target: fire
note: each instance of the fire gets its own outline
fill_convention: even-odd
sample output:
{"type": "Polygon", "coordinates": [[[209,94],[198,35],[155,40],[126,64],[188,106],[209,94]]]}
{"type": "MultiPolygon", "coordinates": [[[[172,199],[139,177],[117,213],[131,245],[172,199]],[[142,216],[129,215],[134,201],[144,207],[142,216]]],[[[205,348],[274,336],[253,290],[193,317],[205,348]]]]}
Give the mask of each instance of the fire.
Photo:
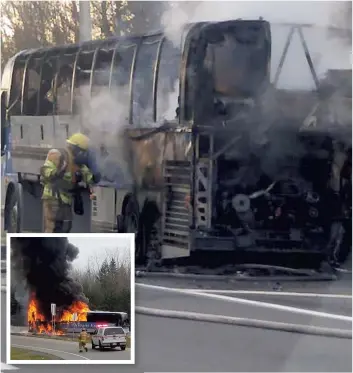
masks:
{"type": "Polygon", "coordinates": [[[87,321],[87,313],[89,309],[88,305],[83,302],[79,301],[75,301],[69,308],[69,309],[63,311],[62,316],[61,316],[59,321],[65,322],[69,322],[72,321],[72,315],[77,312],[77,321],[87,321]]]}
{"type": "MultiPolygon", "coordinates": [[[[44,315],[39,309],[37,300],[36,300],[34,295],[32,295],[28,308],[27,312],[30,329],[35,330],[39,333],[46,333],[53,334],[53,328],[50,320],[46,320],[44,315]]],[[[87,321],[87,313],[90,309],[86,303],[80,301],[76,301],[70,306],[64,310],[57,310],[57,314],[55,318],[55,322],[68,322],[73,321],[73,314],[76,313],[77,315],[77,321],[87,321]]],[[[55,335],[60,335],[65,334],[59,330],[55,330],[55,335]]]]}
{"type": "Polygon", "coordinates": [[[45,321],[45,318],[43,314],[39,312],[36,300],[35,300],[33,296],[28,307],[28,319],[30,322],[34,322],[36,320],[45,321]]]}

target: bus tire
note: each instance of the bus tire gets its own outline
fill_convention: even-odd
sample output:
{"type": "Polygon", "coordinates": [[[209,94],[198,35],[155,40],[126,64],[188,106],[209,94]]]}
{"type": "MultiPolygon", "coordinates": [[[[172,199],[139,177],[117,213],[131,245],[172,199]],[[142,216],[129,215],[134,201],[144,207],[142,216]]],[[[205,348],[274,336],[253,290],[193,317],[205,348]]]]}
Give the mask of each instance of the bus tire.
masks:
{"type": "Polygon", "coordinates": [[[4,229],[9,233],[22,233],[22,222],[23,202],[22,185],[18,183],[12,183],[8,186],[6,195],[4,213],[4,229]]]}
{"type": "Polygon", "coordinates": [[[124,213],[123,219],[124,225],[124,231],[127,233],[135,233],[135,259],[137,263],[141,263],[145,261],[146,257],[146,250],[144,236],[144,227],[141,225],[139,209],[137,202],[132,198],[130,198],[125,208],[124,213]]]}

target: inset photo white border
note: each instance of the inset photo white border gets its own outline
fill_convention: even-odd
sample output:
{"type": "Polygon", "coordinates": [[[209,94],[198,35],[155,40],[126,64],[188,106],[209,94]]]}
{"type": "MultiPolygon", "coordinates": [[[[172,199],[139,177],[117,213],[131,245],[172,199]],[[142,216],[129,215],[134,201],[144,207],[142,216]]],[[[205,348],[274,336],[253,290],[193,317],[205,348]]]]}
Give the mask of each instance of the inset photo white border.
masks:
{"type": "MultiPolygon", "coordinates": [[[[65,365],[72,364],[111,365],[135,365],[135,347],[136,343],[135,328],[135,234],[131,233],[69,233],[65,234],[59,233],[8,233],[6,239],[7,248],[6,253],[6,305],[7,319],[6,323],[7,327],[6,340],[6,363],[13,365],[65,365]],[[11,244],[11,238],[20,237],[28,238],[32,237],[43,238],[48,237],[52,238],[56,237],[79,238],[85,238],[118,239],[125,238],[130,240],[131,280],[130,278],[131,290],[131,306],[130,329],[131,342],[130,353],[130,360],[92,360],[86,357],[84,352],[81,356],[77,351],[77,360],[11,360],[11,244]]],[[[37,350],[38,353],[45,353],[42,348],[37,350]]],[[[50,349],[48,349],[47,354],[50,354],[50,349]]],[[[36,337],[27,337],[31,339],[36,337]]]]}

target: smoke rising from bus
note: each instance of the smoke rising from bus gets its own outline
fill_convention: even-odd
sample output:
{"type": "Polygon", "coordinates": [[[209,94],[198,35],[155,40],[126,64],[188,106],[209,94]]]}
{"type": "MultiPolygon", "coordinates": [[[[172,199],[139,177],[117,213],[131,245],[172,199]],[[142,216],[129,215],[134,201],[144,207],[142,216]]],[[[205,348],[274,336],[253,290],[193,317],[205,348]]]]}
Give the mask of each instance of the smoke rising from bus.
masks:
{"type": "MultiPolygon", "coordinates": [[[[328,69],[350,68],[350,48],[337,37],[332,37],[323,26],[330,25],[333,13],[337,10],[337,3],[329,2],[290,2],[270,4],[266,2],[180,2],[171,4],[163,15],[162,22],[167,38],[173,42],[176,56],[168,60],[177,60],[180,51],[182,28],[186,23],[208,20],[217,21],[240,18],[251,19],[262,17],[271,23],[272,36],[272,53],[271,72],[272,80],[289,31],[289,26],[279,26],[272,23],[310,23],[318,26],[313,28],[304,28],[304,33],[315,68],[320,78],[324,77],[328,69]]],[[[134,179],[124,130],[129,127],[130,102],[129,71],[122,71],[121,76],[123,81],[109,89],[105,83],[100,89],[90,94],[88,86],[81,86],[79,92],[81,99],[81,107],[80,112],[83,118],[83,125],[97,148],[105,150],[100,154],[99,161],[105,177],[112,181],[123,181],[129,183],[134,179]]],[[[139,123],[141,127],[159,126],[165,119],[170,120],[175,118],[178,105],[179,85],[178,75],[166,63],[165,67],[171,78],[158,79],[157,106],[157,123],[152,120],[152,103],[145,106],[149,109],[142,110],[138,103],[138,95],[146,89],[146,82],[151,76],[150,72],[145,73],[144,68],[135,70],[140,76],[134,78],[132,109],[134,124],[139,123]]],[[[314,82],[298,35],[294,35],[277,87],[283,89],[308,91],[314,88],[314,82]]],[[[275,154],[278,159],[284,159],[284,150],[290,158],[299,152],[298,145],[295,140],[287,139],[285,150],[274,130],[272,136],[268,133],[271,125],[268,121],[248,130],[249,135],[256,148],[267,143],[272,144],[267,154],[275,154]]],[[[302,95],[294,108],[288,107],[295,114],[300,113],[301,122],[308,115],[315,104],[302,95]]],[[[331,104],[340,117],[350,117],[350,107],[341,106],[340,94],[336,94],[336,103],[332,100],[331,104]]],[[[265,97],[263,106],[269,116],[278,111],[278,106],[270,95],[265,97]]],[[[107,81],[110,72],[108,67],[100,72],[101,81],[107,81]]],[[[148,59],[140,61],[140,66],[149,65],[148,59]]],[[[273,160],[267,162],[273,166],[273,160]]],[[[254,149],[246,149],[251,153],[254,149]]],[[[274,174],[278,170],[272,170],[274,174]]]]}
{"type": "MultiPolygon", "coordinates": [[[[278,66],[290,29],[287,23],[314,24],[315,27],[303,28],[303,33],[306,41],[319,79],[324,79],[329,69],[351,69],[350,61],[351,49],[346,41],[328,32],[327,27],[331,25],[333,16],[343,10],[342,5],[335,2],[286,2],[280,3],[244,1],[224,2],[220,1],[214,2],[202,1],[200,2],[171,2],[168,10],[164,13],[162,21],[167,36],[176,46],[180,45],[180,29],[187,23],[206,21],[223,21],[231,19],[257,19],[262,18],[271,23],[271,36],[272,40],[271,53],[271,82],[278,66]],[[275,25],[280,22],[284,25],[275,25]]],[[[284,172],[283,167],[291,172],[298,170],[297,161],[289,166],[288,161],[300,159],[303,150],[297,140],[297,129],[306,117],[310,118],[310,114],[317,102],[315,95],[309,93],[316,87],[298,34],[293,37],[277,86],[280,89],[285,89],[297,94],[291,99],[287,105],[283,118],[280,122],[274,120],[284,108],[269,91],[263,96],[262,107],[266,115],[248,127],[249,143],[244,142],[244,147],[240,152],[244,157],[256,154],[262,160],[259,165],[246,166],[238,172],[238,182],[245,184],[256,178],[263,172],[274,178],[284,172]],[[285,140],[278,131],[293,126],[293,131],[287,131],[285,140]]],[[[324,121],[320,121],[321,129],[333,125],[348,125],[351,115],[351,104],[342,103],[342,95],[339,91],[326,105],[327,111],[324,121]]],[[[177,101],[177,93],[171,93],[170,101],[177,101]]]]}
{"type": "Polygon", "coordinates": [[[21,237],[11,239],[11,260],[12,266],[16,272],[20,274],[25,279],[29,293],[33,294],[39,306],[41,312],[46,318],[46,320],[50,320],[51,316],[50,303],[56,303],[58,309],[68,309],[74,302],[79,301],[88,303],[87,299],[84,295],[81,285],[70,276],[71,262],[77,258],[79,251],[77,247],[68,242],[68,238],[54,237],[56,238],[21,237]]]}
{"type": "MultiPolygon", "coordinates": [[[[222,21],[232,19],[256,19],[262,17],[271,23],[272,43],[272,55],[271,72],[272,76],[277,67],[289,30],[288,26],[275,25],[275,23],[291,23],[312,24],[318,27],[305,28],[304,33],[318,76],[323,77],[328,69],[351,69],[351,46],[336,36],[329,33],[325,27],[331,26],[334,18],[339,20],[340,12],[343,16],[349,9],[345,9],[345,5],[349,6],[349,2],[298,1],[274,2],[240,1],[202,1],[200,2],[172,2],[169,8],[164,14],[162,20],[166,34],[176,45],[180,45],[180,28],[187,23],[203,21],[222,21]]],[[[289,89],[312,89],[314,85],[299,37],[295,36],[292,41],[279,82],[279,87],[289,89]]],[[[347,27],[338,21],[341,27],[347,27]]]]}

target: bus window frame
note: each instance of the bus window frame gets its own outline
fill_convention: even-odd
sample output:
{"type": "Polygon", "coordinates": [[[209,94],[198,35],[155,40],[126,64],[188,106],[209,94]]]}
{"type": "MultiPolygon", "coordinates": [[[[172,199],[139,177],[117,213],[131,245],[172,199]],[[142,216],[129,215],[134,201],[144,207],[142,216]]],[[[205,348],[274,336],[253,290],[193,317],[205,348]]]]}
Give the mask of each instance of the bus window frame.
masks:
{"type": "Polygon", "coordinates": [[[6,136],[6,129],[8,125],[7,124],[7,114],[6,103],[7,99],[8,91],[4,89],[1,89],[0,93],[1,103],[1,151],[1,156],[5,155],[6,141],[7,141],[6,136]]]}
{"type": "Polygon", "coordinates": [[[186,117],[186,108],[187,96],[191,94],[192,96],[192,91],[188,85],[190,78],[187,72],[190,63],[191,49],[192,43],[194,40],[194,30],[197,30],[198,35],[200,32],[200,26],[204,23],[200,24],[195,24],[191,26],[186,35],[182,52],[180,67],[179,88],[180,103],[179,105],[180,115],[179,113],[178,123],[181,124],[187,122],[191,122],[193,125],[194,119],[194,103],[190,106],[193,108],[189,118],[186,117]],[[188,87],[188,93],[186,91],[188,87]]]}
{"type": "Polygon", "coordinates": [[[129,126],[133,125],[132,121],[133,99],[132,101],[133,93],[133,84],[132,84],[135,73],[136,63],[136,59],[138,51],[142,38],[140,37],[137,43],[135,38],[135,40],[129,40],[119,39],[116,44],[114,48],[111,64],[110,70],[109,85],[109,92],[113,91],[112,90],[112,83],[115,64],[118,54],[118,56],[131,48],[133,49],[133,53],[131,61],[129,64],[128,82],[129,98],[128,103],[129,107],[128,116],[128,122],[129,126]]]}
{"type": "Polygon", "coordinates": [[[137,43],[134,44],[135,49],[134,51],[133,58],[131,64],[130,71],[129,92],[129,118],[128,123],[131,127],[133,124],[133,90],[134,92],[133,86],[133,82],[135,77],[136,67],[137,56],[141,45],[143,41],[143,37],[140,37],[137,43]]]}
{"type": "Polygon", "coordinates": [[[52,106],[52,115],[56,115],[56,108],[57,98],[55,88],[56,81],[56,77],[59,73],[58,74],[59,69],[60,57],[61,53],[57,53],[49,57],[48,59],[52,59],[55,60],[55,70],[53,70],[52,78],[51,83],[51,88],[53,101],[52,106]]]}
{"type": "MultiPolygon", "coordinates": [[[[152,65],[151,73],[152,81],[152,104],[151,106],[153,110],[153,117],[152,115],[153,122],[156,122],[156,109],[157,85],[158,77],[155,75],[158,74],[159,68],[161,49],[161,45],[163,44],[164,36],[161,34],[155,34],[153,35],[149,35],[141,37],[138,53],[136,55],[134,77],[132,81],[132,85],[134,85],[136,81],[136,69],[138,66],[138,62],[139,54],[145,45],[148,49],[152,46],[157,45],[154,57],[151,59],[152,65]]],[[[132,117],[130,125],[141,128],[141,124],[137,125],[138,124],[133,122],[133,113],[134,91],[132,88],[131,106],[132,104],[132,117]]]]}
{"type": "MultiPolygon", "coordinates": [[[[45,115],[41,115],[40,100],[41,100],[43,76],[43,67],[46,62],[51,59],[56,59],[56,65],[58,60],[60,53],[54,53],[58,51],[53,51],[53,55],[50,55],[50,50],[48,49],[43,55],[41,59],[40,69],[39,78],[39,82],[40,82],[38,91],[37,95],[37,99],[36,116],[43,116],[45,115]]],[[[54,74],[52,74],[52,79],[51,84],[53,87],[53,82],[55,78],[57,72],[56,70],[54,74]]],[[[54,105],[55,99],[53,96],[53,107],[54,105]]],[[[54,106],[52,109],[52,114],[54,111],[54,106]]]]}
{"type": "Polygon", "coordinates": [[[154,68],[153,85],[153,121],[156,122],[157,120],[157,96],[158,90],[159,74],[161,55],[164,43],[166,39],[165,36],[162,36],[159,42],[159,43],[156,55],[156,59],[154,68]]]}
{"type": "Polygon", "coordinates": [[[36,52],[29,54],[25,62],[24,71],[22,79],[21,99],[21,106],[20,112],[22,117],[23,116],[24,108],[24,97],[27,96],[28,90],[28,83],[27,85],[28,80],[28,76],[29,64],[36,54],[36,52]]]}
{"type": "MultiPolygon", "coordinates": [[[[160,55],[158,56],[159,60],[158,73],[157,77],[158,81],[156,84],[156,118],[155,122],[165,120],[165,118],[160,114],[163,113],[163,103],[165,104],[161,98],[161,96],[177,93],[177,97],[180,98],[180,74],[182,54],[183,53],[182,49],[178,47],[169,39],[165,37],[161,45],[160,55]],[[170,90],[164,93],[165,86],[163,85],[166,80],[171,83],[170,90]],[[177,92],[174,91],[175,83],[178,82],[177,92]],[[160,82],[162,82],[162,87],[160,86],[160,82]],[[172,70],[172,74],[168,73],[172,70]],[[168,72],[166,75],[166,70],[168,72]]],[[[175,117],[167,120],[172,121],[175,125],[176,119],[180,115],[176,113],[180,111],[178,99],[176,103],[175,113],[175,117]]]]}
{"type": "Polygon", "coordinates": [[[96,47],[93,53],[93,57],[92,60],[90,76],[89,87],[89,93],[90,99],[92,96],[92,89],[94,74],[94,70],[96,65],[97,57],[99,53],[100,50],[102,49],[103,45],[100,45],[96,47]]]}
{"type": "Polygon", "coordinates": [[[74,104],[74,98],[73,100],[74,94],[74,90],[76,85],[77,69],[78,60],[81,52],[83,50],[83,46],[82,46],[78,48],[74,61],[72,74],[71,83],[70,102],[70,112],[71,116],[73,114],[74,104]]]}
{"type": "Polygon", "coordinates": [[[117,54],[118,55],[119,55],[118,50],[121,44],[121,39],[118,39],[114,47],[111,64],[110,68],[109,83],[109,91],[111,94],[112,85],[112,81],[115,64],[117,54]]]}
{"type": "Polygon", "coordinates": [[[105,52],[110,53],[112,52],[112,56],[111,58],[109,72],[110,70],[109,77],[109,82],[108,84],[109,88],[109,92],[111,92],[111,82],[112,74],[114,70],[114,65],[113,65],[115,54],[116,56],[116,48],[119,43],[120,39],[116,42],[115,40],[114,44],[111,39],[108,39],[103,41],[100,45],[98,45],[94,51],[94,53],[92,61],[90,77],[90,82],[89,87],[90,97],[92,97],[92,89],[94,85],[94,75],[96,71],[97,59],[101,51],[105,52]]]}
{"type": "Polygon", "coordinates": [[[61,69],[63,65],[62,61],[65,56],[70,56],[75,53],[74,52],[70,53],[71,49],[75,48],[73,46],[69,46],[65,48],[56,56],[57,60],[57,63],[56,70],[53,81],[53,116],[59,115],[57,113],[57,97],[58,83],[58,79],[60,75],[61,69]]]}

